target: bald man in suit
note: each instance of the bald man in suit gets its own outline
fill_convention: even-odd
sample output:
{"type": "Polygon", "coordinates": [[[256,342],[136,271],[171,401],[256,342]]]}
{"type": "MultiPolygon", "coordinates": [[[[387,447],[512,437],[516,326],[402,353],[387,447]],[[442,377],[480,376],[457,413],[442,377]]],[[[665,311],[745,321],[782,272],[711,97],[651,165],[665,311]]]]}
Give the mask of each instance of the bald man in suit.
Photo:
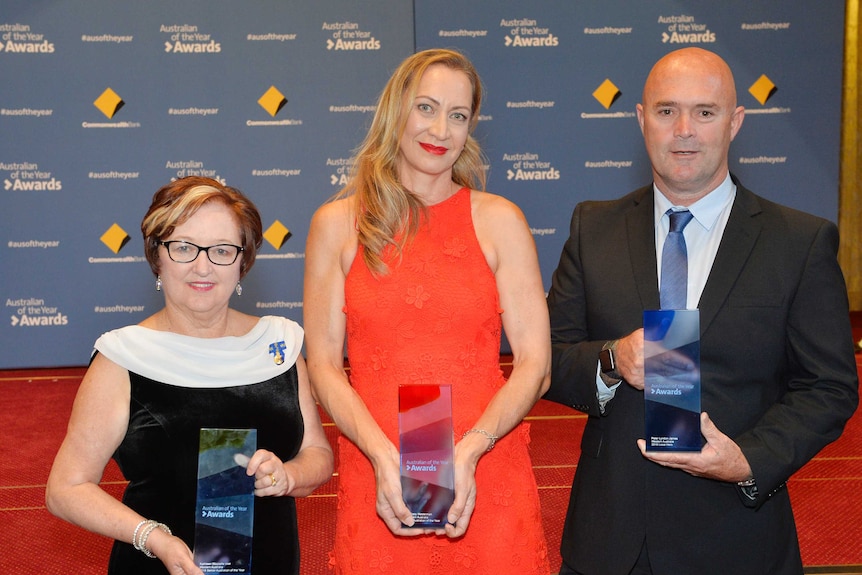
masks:
{"type": "Polygon", "coordinates": [[[599,575],[653,574],[658,575],[800,575],[803,569],[786,481],[826,445],[838,438],[858,404],[858,385],[845,282],[837,261],[838,231],[829,221],[770,202],[752,193],[728,172],[728,149],[743,124],[744,109],[737,105],[733,73],[717,54],[698,48],[684,48],[659,59],[648,76],[637,115],[652,166],[653,183],[614,201],[580,203],[573,212],[570,232],[548,294],[553,348],[552,386],[545,397],[588,413],[561,544],[562,574],[599,575]],[[668,210],[686,210],[694,216],[683,232],[688,250],[687,308],[700,310],[701,426],[705,446],[698,452],[646,451],[644,439],[644,310],[659,309],[661,250],[669,229],[668,210]]]}

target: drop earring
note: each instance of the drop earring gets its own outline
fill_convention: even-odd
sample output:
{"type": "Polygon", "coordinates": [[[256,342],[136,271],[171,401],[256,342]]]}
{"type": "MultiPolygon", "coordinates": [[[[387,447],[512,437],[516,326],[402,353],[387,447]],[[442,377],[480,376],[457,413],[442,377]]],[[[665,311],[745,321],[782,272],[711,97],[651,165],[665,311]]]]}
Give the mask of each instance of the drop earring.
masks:
{"type": "Polygon", "coordinates": [[[237,282],[235,289],[237,296],[241,296],[242,294],[243,289],[240,283],[241,282],[237,282]]]}
{"type": "Polygon", "coordinates": [[[155,285],[156,292],[161,291],[162,287],[162,281],[160,277],[161,276],[157,276],[157,279],[155,285]]]}

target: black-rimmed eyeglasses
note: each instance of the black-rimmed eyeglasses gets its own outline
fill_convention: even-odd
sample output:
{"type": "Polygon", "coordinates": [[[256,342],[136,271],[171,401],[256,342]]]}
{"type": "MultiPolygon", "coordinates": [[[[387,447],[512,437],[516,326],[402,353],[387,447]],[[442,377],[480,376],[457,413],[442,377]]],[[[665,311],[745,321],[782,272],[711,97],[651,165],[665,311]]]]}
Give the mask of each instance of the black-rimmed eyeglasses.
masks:
{"type": "Polygon", "coordinates": [[[221,244],[205,247],[194,244],[190,242],[179,240],[171,240],[169,241],[157,241],[158,244],[166,247],[169,256],[172,261],[179,263],[190,263],[195,261],[201,251],[205,252],[209,260],[215,265],[226,266],[233,264],[244,249],[240,246],[229,244],[221,244]]]}

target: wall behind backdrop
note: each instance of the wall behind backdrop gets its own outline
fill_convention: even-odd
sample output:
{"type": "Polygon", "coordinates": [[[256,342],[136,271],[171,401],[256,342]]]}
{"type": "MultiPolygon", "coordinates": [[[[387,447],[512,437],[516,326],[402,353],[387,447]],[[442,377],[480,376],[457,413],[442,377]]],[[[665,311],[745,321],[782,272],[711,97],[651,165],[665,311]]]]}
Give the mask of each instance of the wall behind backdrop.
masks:
{"type": "Polygon", "coordinates": [[[477,131],[489,159],[489,188],[521,206],[533,230],[547,287],[565,239],[572,208],[583,199],[611,199],[650,182],[651,174],[634,112],[649,68],[664,53],[689,45],[718,51],[735,71],[739,103],[747,108],[745,123],[731,150],[731,169],[747,186],[770,199],[837,221],[844,2],[713,0],[594,1],[516,0],[241,0],[4,0],[0,12],[0,293],[4,306],[0,319],[0,368],[82,365],[88,362],[93,342],[102,332],[142,320],[163,306],[144,256],[139,224],[155,190],[173,178],[195,174],[214,177],[247,193],[262,211],[265,243],[234,307],[251,314],[280,314],[301,322],[304,244],[312,212],[344,185],[349,157],[364,135],[380,90],[397,64],[414,50],[454,46],[470,56],[484,79],[487,95],[477,131]]]}

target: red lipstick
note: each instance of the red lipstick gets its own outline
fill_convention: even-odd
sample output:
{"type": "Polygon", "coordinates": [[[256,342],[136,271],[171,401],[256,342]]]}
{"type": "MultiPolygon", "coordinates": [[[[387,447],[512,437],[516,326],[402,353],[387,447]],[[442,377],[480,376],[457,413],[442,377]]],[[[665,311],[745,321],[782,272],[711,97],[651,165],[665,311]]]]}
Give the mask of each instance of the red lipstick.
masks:
{"type": "Polygon", "coordinates": [[[436,146],[426,143],[419,143],[422,148],[430,153],[437,155],[442,155],[446,153],[448,149],[444,147],[436,146]]]}

